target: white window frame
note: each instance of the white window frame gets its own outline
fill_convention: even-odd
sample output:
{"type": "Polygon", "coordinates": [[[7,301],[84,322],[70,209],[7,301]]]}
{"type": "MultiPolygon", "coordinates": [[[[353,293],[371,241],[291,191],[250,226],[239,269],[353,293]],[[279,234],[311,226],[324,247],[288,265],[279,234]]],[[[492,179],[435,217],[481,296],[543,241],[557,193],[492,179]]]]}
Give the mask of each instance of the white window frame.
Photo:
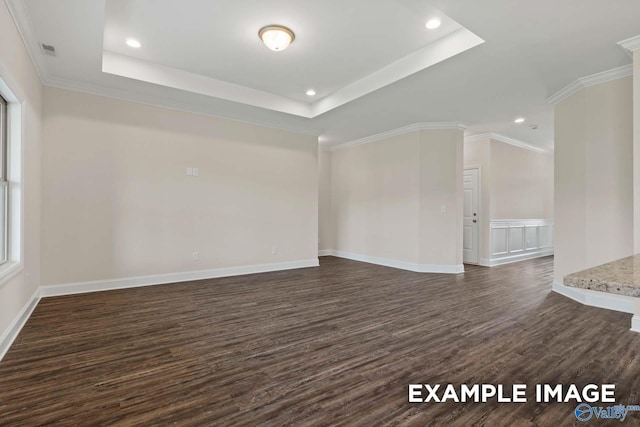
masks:
{"type": "Polygon", "coordinates": [[[7,165],[6,175],[7,195],[6,231],[7,237],[7,261],[0,265],[0,288],[2,287],[23,270],[23,264],[24,254],[23,250],[24,232],[22,225],[24,223],[23,170],[23,153],[24,149],[23,138],[26,133],[23,118],[27,109],[27,105],[24,101],[25,97],[17,85],[7,85],[0,66],[0,95],[7,103],[7,153],[6,157],[7,165]]]}
{"type": "Polygon", "coordinates": [[[8,166],[9,166],[8,153],[8,102],[0,95],[0,188],[4,188],[0,195],[0,210],[5,211],[0,213],[0,217],[3,221],[0,221],[0,254],[5,255],[0,257],[0,267],[9,261],[8,243],[9,239],[9,228],[8,214],[10,210],[8,206],[9,200],[8,166]]]}

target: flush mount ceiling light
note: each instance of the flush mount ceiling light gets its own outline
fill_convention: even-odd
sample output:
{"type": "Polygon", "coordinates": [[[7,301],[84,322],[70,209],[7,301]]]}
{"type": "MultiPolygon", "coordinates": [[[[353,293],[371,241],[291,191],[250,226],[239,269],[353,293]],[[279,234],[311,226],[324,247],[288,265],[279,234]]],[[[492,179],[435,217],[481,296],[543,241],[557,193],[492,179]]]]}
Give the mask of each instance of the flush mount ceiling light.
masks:
{"type": "Polygon", "coordinates": [[[513,123],[520,124],[524,123],[526,119],[521,117],[520,118],[516,118],[513,123]]]}
{"type": "Polygon", "coordinates": [[[441,25],[441,20],[437,18],[433,18],[426,23],[426,28],[429,29],[436,29],[440,27],[441,25]]]}
{"type": "Polygon", "coordinates": [[[287,27],[276,25],[271,25],[263,28],[259,31],[259,37],[269,49],[276,51],[281,51],[286,49],[295,39],[294,33],[287,27]]]}
{"type": "Polygon", "coordinates": [[[310,90],[307,90],[306,94],[309,96],[314,96],[316,95],[316,91],[312,89],[308,89],[310,90]]]}
{"type": "Polygon", "coordinates": [[[126,44],[130,47],[132,48],[136,48],[136,49],[141,47],[141,43],[137,40],[132,38],[130,38],[126,40],[126,44]]]}

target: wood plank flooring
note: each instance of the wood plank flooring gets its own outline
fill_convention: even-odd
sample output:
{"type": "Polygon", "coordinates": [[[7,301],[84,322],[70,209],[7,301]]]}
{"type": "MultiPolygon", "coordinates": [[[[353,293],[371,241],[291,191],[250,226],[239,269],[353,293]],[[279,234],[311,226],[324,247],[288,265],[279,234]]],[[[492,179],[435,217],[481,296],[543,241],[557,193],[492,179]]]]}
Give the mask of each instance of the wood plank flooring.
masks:
{"type": "MultiPolygon", "coordinates": [[[[531,398],[527,404],[408,404],[409,383],[525,383],[532,389],[536,383],[615,383],[618,403],[640,404],[640,334],[629,332],[630,315],[583,306],[551,292],[553,258],[546,258],[491,268],[468,266],[465,275],[426,275],[325,256],[318,268],[43,299],[0,365],[0,426],[62,425],[99,426],[169,425],[200,426],[362,425],[533,426],[585,425],[574,418],[575,404],[538,404],[531,398]]],[[[640,414],[634,413],[622,425],[640,425],[640,414]]]]}

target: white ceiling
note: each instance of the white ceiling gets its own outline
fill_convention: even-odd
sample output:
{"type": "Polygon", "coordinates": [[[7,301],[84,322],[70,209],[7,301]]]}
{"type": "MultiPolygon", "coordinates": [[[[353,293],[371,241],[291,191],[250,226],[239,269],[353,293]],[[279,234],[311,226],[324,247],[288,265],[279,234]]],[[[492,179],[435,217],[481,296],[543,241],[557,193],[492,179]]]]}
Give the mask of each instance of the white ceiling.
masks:
{"type": "Polygon", "coordinates": [[[438,10],[429,7],[418,13],[409,8],[415,0],[350,0],[346,9],[342,0],[270,0],[246,0],[242,2],[198,0],[181,0],[179,8],[173,0],[107,0],[104,36],[103,72],[164,86],[309,118],[313,118],[483,43],[482,39],[465,29],[438,10]],[[258,36],[258,29],[273,24],[290,25],[298,33],[295,42],[286,51],[274,52],[264,46],[258,36]],[[439,17],[443,24],[438,30],[426,31],[425,21],[430,17],[439,17]],[[131,49],[125,42],[129,36],[145,45],[143,49],[131,49]],[[225,16],[212,26],[210,16],[225,16]],[[309,98],[305,91],[314,88],[317,95],[309,98]]]}
{"type": "MultiPolygon", "coordinates": [[[[318,135],[322,144],[338,144],[419,122],[459,122],[469,126],[468,133],[495,132],[546,149],[553,144],[553,108],[545,99],[578,78],[632,63],[629,55],[615,43],[640,34],[640,2],[636,0],[575,0],[523,2],[510,0],[351,0],[347,1],[327,0],[108,0],[7,0],[45,84],[262,124],[318,135]],[[297,39],[285,52],[272,52],[261,44],[256,33],[262,26],[276,23],[291,27],[297,39]],[[436,13],[442,17],[444,26],[429,32],[423,24],[436,13]],[[464,30],[468,44],[453,50],[450,36],[464,30]],[[126,65],[103,72],[103,53],[126,65]],[[39,42],[55,45],[57,57],[46,56],[39,50],[39,42]],[[138,38],[144,46],[134,52],[123,43],[128,36],[138,38]],[[168,84],[169,73],[180,73],[182,84],[168,84]],[[319,93],[312,101],[303,92],[312,87],[319,93]],[[517,115],[528,118],[524,126],[512,123],[517,115]],[[164,78],[150,78],[160,70],[165,71],[164,78]],[[435,59],[438,49],[447,53],[435,59]],[[531,131],[530,124],[540,125],[531,131]]],[[[118,61],[105,61],[105,67],[118,61]]]]}

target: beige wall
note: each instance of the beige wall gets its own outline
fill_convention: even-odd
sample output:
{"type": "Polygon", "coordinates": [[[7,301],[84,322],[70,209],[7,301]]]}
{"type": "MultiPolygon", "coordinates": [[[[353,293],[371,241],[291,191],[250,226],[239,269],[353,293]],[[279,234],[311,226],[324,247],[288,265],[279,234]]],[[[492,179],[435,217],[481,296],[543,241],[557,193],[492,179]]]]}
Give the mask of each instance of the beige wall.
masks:
{"type": "Polygon", "coordinates": [[[22,181],[20,185],[13,184],[15,188],[19,188],[23,198],[23,253],[22,258],[23,268],[19,273],[0,285],[0,337],[4,333],[37,289],[40,279],[40,197],[41,177],[40,173],[41,149],[41,97],[42,87],[18,32],[4,2],[0,2],[0,77],[10,88],[22,104],[22,166],[22,181]]]}
{"type": "Polygon", "coordinates": [[[626,77],[584,89],[556,105],[555,115],[555,281],[562,283],[563,277],[571,273],[633,254],[633,196],[632,77],[626,77]]]}
{"type": "Polygon", "coordinates": [[[419,188],[420,182],[419,159],[419,132],[413,132],[376,142],[333,151],[332,162],[332,202],[335,250],[376,257],[413,263],[418,263],[419,253],[419,213],[420,205],[419,188]]]}
{"type": "Polygon", "coordinates": [[[586,190],[587,230],[587,241],[588,247],[586,259],[588,265],[592,266],[618,259],[633,254],[633,146],[632,79],[629,77],[586,89],[588,114],[586,133],[587,150],[586,154],[588,183],[586,190]]]}
{"type": "Polygon", "coordinates": [[[586,267],[586,195],[587,177],[586,148],[586,91],[582,90],[555,106],[555,140],[554,144],[555,160],[555,212],[554,216],[555,232],[554,239],[555,247],[554,280],[561,284],[565,275],[578,271],[586,267]]]}
{"type": "Polygon", "coordinates": [[[47,138],[43,160],[43,203],[42,280],[45,285],[77,282],[316,259],[318,243],[318,201],[317,138],[285,131],[46,87],[44,97],[44,131],[47,138]],[[199,178],[186,176],[186,167],[199,167],[199,178]],[[192,260],[193,251],[199,252],[199,263],[192,260]],[[272,254],[273,246],[278,246],[278,254],[272,254]]]}
{"type": "Polygon", "coordinates": [[[429,266],[456,266],[462,264],[462,130],[431,130],[412,132],[367,144],[335,150],[332,154],[332,212],[335,250],[382,259],[429,266]],[[442,205],[447,207],[447,213],[440,212],[442,205]]]}
{"type": "Polygon", "coordinates": [[[318,250],[329,250],[334,248],[331,207],[331,187],[332,153],[328,150],[320,150],[318,157],[319,185],[319,239],[318,250]]]}
{"type": "Polygon", "coordinates": [[[491,165],[489,177],[491,192],[490,206],[491,212],[491,219],[553,219],[553,179],[554,173],[553,169],[554,161],[552,154],[541,153],[507,144],[499,141],[491,140],[491,165]]]}
{"type": "Polygon", "coordinates": [[[459,130],[422,130],[420,134],[420,228],[419,263],[423,265],[462,265],[463,211],[463,133],[459,130]],[[441,212],[444,205],[446,212],[441,212]]]}

